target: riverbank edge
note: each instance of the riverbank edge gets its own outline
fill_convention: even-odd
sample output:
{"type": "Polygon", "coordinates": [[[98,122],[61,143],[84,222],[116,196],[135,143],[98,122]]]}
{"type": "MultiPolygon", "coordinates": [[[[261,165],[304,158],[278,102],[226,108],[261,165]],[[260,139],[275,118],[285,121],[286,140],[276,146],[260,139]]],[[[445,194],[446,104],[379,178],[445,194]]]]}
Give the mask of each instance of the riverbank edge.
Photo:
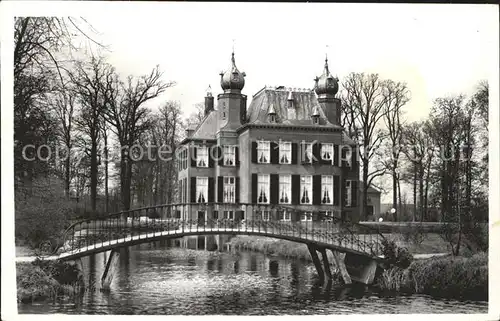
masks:
{"type": "Polygon", "coordinates": [[[38,301],[42,301],[48,299],[52,299],[60,295],[71,296],[77,295],[85,290],[85,286],[83,281],[80,277],[75,275],[69,277],[65,276],[65,281],[55,275],[55,269],[59,268],[66,269],[71,266],[70,264],[56,261],[52,262],[46,260],[44,264],[49,265],[45,268],[40,266],[40,262],[35,260],[31,262],[16,262],[17,303],[26,303],[38,301]]]}
{"type": "MultiPolygon", "coordinates": [[[[413,260],[409,267],[405,269],[394,267],[377,274],[377,278],[372,286],[384,292],[390,293],[423,294],[444,298],[463,298],[484,301],[488,301],[488,260],[487,253],[482,252],[476,254],[469,258],[464,257],[442,256],[413,260]]],[[[269,254],[267,255],[298,259],[308,262],[312,262],[308,249],[304,244],[281,240],[250,236],[236,236],[227,243],[231,248],[249,250],[269,254]]],[[[338,281],[343,282],[339,274],[338,281]]],[[[333,269],[338,276],[338,271],[333,269]]]]}

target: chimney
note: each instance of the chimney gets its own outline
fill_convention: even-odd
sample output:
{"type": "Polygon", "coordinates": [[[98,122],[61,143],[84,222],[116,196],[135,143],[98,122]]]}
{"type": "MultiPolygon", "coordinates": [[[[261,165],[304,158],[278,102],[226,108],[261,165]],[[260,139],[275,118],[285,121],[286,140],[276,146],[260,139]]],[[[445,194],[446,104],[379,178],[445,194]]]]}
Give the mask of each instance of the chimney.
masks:
{"type": "Polygon", "coordinates": [[[213,109],[214,111],[214,98],[212,95],[211,91],[211,87],[209,84],[209,87],[208,87],[205,99],[205,105],[204,114],[205,116],[209,114],[213,109]]]}

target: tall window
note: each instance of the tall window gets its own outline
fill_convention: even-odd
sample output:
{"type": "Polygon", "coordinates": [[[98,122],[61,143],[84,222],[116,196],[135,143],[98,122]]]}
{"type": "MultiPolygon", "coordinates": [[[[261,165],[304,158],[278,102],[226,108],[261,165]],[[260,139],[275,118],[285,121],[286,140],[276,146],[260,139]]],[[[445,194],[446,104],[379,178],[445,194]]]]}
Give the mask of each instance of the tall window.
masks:
{"type": "Polygon", "coordinates": [[[321,203],[324,204],[333,204],[333,176],[329,175],[323,175],[321,178],[321,203]]]}
{"type": "Polygon", "coordinates": [[[352,190],[351,185],[352,187],[352,181],[350,180],[346,180],[346,187],[345,198],[346,196],[345,202],[345,206],[348,207],[352,205],[352,190]]]}
{"type": "Polygon", "coordinates": [[[206,203],[208,199],[208,177],[197,177],[196,182],[196,199],[197,203],[206,203]]]}
{"type": "Polygon", "coordinates": [[[234,203],[235,201],[235,178],[233,177],[224,177],[223,180],[223,202],[226,203],[234,203]]]}
{"type": "Polygon", "coordinates": [[[257,202],[260,203],[265,204],[269,204],[269,200],[270,176],[268,175],[263,174],[259,174],[257,179],[258,183],[258,189],[257,202]]]}
{"type": "Polygon", "coordinates": [[[291,221],[291,212],[283,210],[278,212],[279,218],[282,221],[291,221]]]}
{"type": "Polygon", "coordinates": [[[224,219],[233,220],[234,218],[234,211],[226,211],[222,212],[224,213],[224,219]]]}
{"type": "Polygon", "coordinates": [[[208,147],[206,146],[202,146],[197,148],[197,167],[208,167],[208,147]]]}
{"type": "Polygon", "coordinates": [[[291,164],[291,142],[280,142],[279,145],[279,163],[282,164],[291,164]]]}
{"type": "Polygon", "coordinates": [[[301,214],[301,221],[312,221],[312,213],[310,212],[305,212],[301,214]]]}
{"type": "Polygon", "coordinates": [[[235,164],[235,146],[226,146],[228,145],[224,146],[223,155],[223,161],[225,166],[234,166],[235,164]]]}
{"type": "Polygon", "coordinates": [[[268,141],[258,141],[257,150],[257,157],[258,163],[269,163],[270,161],[270,142],[268,141]]]}
{"type": "Polygon", "coordinates": [[[290,204],[291,202],[291,175],[280,175],[279,178],[279,203],[282,204],[290,204]]]}
{"type": "Polygon", "coordinates": [[[270,212],[268,211],[260,211],[260,217],[261,217],[263,221],[269,221],[270,219],[270,212]]]}
{"type": "Polygon", "coordinates": [[[325,160],[331,161],[333,158],[333,144],[322,144],[321,147],[321,152],[320,150],[321,157],[324,161],[325,160]]]}
{"type": "Polygon", "coordinates": [[[303,142],[301,143],[302,149],[302,162],[305,163],[312,163],[312,156],[313,158],[312,149],[312,145],[314,144],[310,143],[303,142]]]}
{"type": "Polygon", "coordinates": [[[303,204],[311,204],[312,202],[312,176],[308,175],[304,176],[301,176],[300,179],[301,180],[300,185],[301,194],[300,203],[303,204]]]}

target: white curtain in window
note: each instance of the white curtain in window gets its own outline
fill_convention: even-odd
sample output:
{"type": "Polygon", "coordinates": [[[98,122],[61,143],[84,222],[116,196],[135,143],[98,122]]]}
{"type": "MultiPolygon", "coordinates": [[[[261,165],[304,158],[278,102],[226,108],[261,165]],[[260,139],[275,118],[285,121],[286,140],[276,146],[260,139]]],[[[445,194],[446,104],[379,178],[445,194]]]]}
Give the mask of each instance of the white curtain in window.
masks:
{"type": "Polygon", "coordinates": [[[312,202],[312,176],[308,175],[309,176],[301,176],[301,184],[300,182],[301,194],[300,203],[303,204],[311,204],[312,202]]]}
{"type": "Polygon", "coordinates": [[[235,164],[235,146],[224,146],[224,165],[229,166],[234,166],[235,164]]]}
{"type": "Polygon", "coordinates": [[[333,156],[333,144],[322,144],[321,147],[321,152],[320,150],[321,158],[324,160],[331,160],[333,156]]]}
{"type": "Polygon", "coordinates": [[[206,203],[208,200],[208,177],[197,177],[196,182],[196,201],[199,203],[206,203]]]}
{"type": "Polygon", "coordinates": [[[235,178],[233,177],[224,177],[223,186],[223,202],[226,203],[234,203],[235,201],[235,178]]]}
{"type": "Polygon", "coordinates": [[[322,185],[321,192],[321,203],[324,204],[333,204],[333,176],[329,175],[323,175],[321,178],[321,187],[322,185]]]}
{"type": "Polygon", "coordinates": [[[260,141],[258,142],[257,151],[257,157],[258,163],[269,163],[270,161],[270,142],[268,141],[260,141]]]}
{"type": "Polygon", "coordinates": [[[208,150],[207,146],[202,146],[197,148],[197,166],[200,167],[208,167],[208,150]]]}
{"type": "Polygon", "coordinates": [[[279,178],[279,203],[282,204],[290,204],[291,202],[291,175],[280,175],[279,178]]]}
{"type": "Polygon", "coordinates": [[[282,164],[291,164],[291,142],[280,142],[279,145],[279,163],[282,164]]]}
{"type": "Polygon", "coordinates": [[[260,203],[268,204],[269,202],[269,175],[259,174],[258,177],[258,187],[257,202],[260,203]]]}

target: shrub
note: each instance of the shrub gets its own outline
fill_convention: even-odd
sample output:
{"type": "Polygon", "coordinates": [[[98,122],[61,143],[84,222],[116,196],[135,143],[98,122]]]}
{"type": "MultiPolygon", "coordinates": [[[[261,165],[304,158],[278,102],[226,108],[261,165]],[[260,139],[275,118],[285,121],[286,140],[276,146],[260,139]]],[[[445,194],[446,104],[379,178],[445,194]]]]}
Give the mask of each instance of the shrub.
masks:
{"type": "Polygon", "coordinates": [[[32,197],[25,200],[17,201],[15,205],[16,209],[15,215],[16,219],[15,230],[16,237],[25,241],[32,248],[39,249],[41,245],[45,243],[51,245],[49,250],[54,251],[60,242],[59,238],[66,227],[70,225],[70,220],[74,213],[73,209],[69,202],[64,199],[56,198],[52,199],[44,198],[32,197]]]}
{"type": "Polygon", "coordinates": [[[77,266],[60,260],[53,261],[45,260],[41,260],[37,258],[32,264],[37,267],[43,270],[47,274],[52,276],[55,280],[61,284],[72,284],[79,281],[80,272],[77,266]]]}
{"type": "Polygon", "coordinates": [[[406,248],[402,248],[398,247],[394,241],[385,239],[382,242],[382,253],[384,256],[386,263],[392,266],[396,266],[402,268],[406,268],[410,265],[413,260],[413,257],[410,252],[406,248]]]}

